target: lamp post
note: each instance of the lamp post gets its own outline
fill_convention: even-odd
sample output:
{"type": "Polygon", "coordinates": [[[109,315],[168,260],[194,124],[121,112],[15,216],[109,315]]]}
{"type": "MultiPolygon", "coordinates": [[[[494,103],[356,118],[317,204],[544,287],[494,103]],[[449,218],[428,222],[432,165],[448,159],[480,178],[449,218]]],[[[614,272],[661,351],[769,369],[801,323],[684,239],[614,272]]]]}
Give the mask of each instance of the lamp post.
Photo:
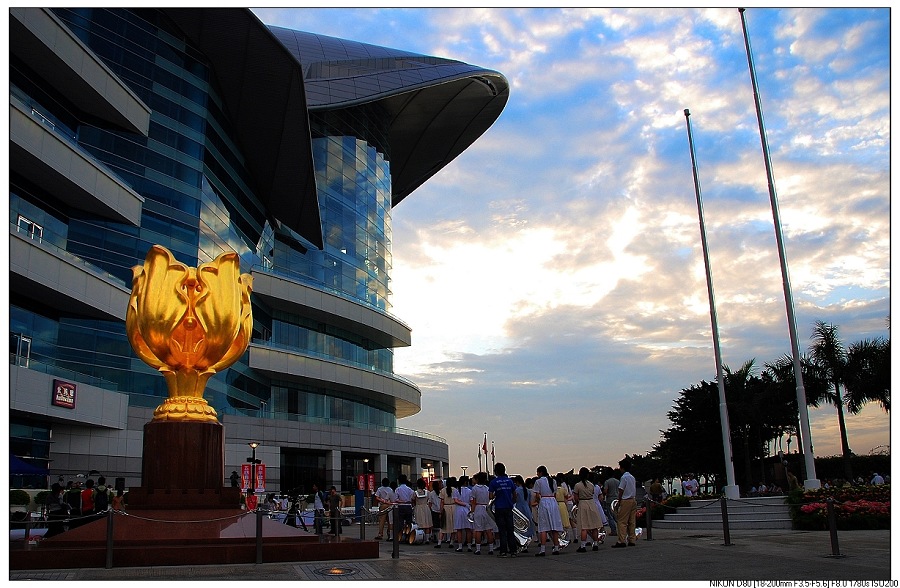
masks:
{"type": "Polygon", "coordinates": [[[468,467],[469,466],[460,466],[463,471],[463,476],[465,476],[466,475],[466,471],[468,467]]]}
{"type": "Polygon", "coordinates": [[[364,471],[365,475],[364,479],[365,495],[364,507],[366,516],[368,514],[369,506],[369,493],[368,476],[369,472],[368,467],[369,459],[364,457],[364,471]]]}
{"type": "Polygon", "coordinates": [[[364,466],[363,478],[364,496],[363,507],[360,512],[360,539],[365,539],[365,532],[366,518],[369,514],[369,497],[368,474],[369,473],[368,466],[369,458],[363,458],[364,466]]]}
{"type": "Polygon", "coordinates": [[[250,507],[251,497],[255,496],[256,470],[256,466],[261,460],[256,460],[256,449],[259,445],[259,443],[254,441],[248,443],[252,451],[252,456],[246,460],[251,464],[251,473],[248,490],[248,510],[250,507]]]}

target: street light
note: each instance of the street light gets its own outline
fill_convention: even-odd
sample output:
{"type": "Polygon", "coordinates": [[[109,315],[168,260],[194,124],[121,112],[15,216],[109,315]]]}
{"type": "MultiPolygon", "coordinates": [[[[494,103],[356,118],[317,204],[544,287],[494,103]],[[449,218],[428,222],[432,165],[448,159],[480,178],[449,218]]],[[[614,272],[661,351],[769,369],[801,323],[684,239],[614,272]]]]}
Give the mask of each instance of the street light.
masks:
{"type": "Polygon", "coordinates": [[[364,504],[365,510],[365,514],[368,515],[369,503],[369,494],[368,473],[369,475],[368,465],[369,459],[364,457],[364,479],[365,499],[364,504]]]}
{"type": "Polygon", "coordinates": [[[250,497],[255,495],[256,469],[256,465],[262,461],[256,459],[256,449],[259,445],[259,443],[254,441],[248,443],[252,450],[252,456],[246,460],[251,464],[251,473],[248,491],[248,508],[250,508],[250,497]]]}
{"type": "Polygon", "coordinates": [[[466,475],[466,471],[468,467],[469,466],[460,466],[463,471],[463,476],[465,476],[466,475]]]}

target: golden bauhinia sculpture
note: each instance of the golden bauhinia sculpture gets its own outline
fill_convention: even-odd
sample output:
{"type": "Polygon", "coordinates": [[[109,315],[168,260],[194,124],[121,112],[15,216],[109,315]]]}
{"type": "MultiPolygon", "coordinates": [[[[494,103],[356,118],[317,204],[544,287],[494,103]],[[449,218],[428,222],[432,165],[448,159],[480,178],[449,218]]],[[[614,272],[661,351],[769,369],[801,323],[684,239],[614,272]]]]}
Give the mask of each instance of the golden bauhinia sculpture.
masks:
{"type": "Polygon", "coordinates": [[[137,355],[147,364],[161,372],[167,383],[169,396],[154,412],[153,420],[202,421],[218,422],[216,413],[203,397],[205,386],[211,376],[233,364],[248,347],[252,331],[251,302],[252,276],[240,273],[239,256],[233,252],[221,254],[212,262],[190,267],[176,260],[170,251],[159,245],[153,245],[147,255],[144,264],[133,267],[133,283],[126,316],[126,328],[129,340],[137,355]]]}

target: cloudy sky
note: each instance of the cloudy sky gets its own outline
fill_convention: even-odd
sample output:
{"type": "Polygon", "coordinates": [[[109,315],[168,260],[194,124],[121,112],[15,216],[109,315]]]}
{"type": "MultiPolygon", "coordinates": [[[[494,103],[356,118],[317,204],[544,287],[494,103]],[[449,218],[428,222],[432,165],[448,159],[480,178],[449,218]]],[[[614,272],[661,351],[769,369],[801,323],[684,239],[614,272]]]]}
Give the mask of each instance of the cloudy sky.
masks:
{"type": "MultiPolygon", "coordinates": [[[[509,470],[529,475],[540,462],[553,471],[617,462],[625,453],[647,453],[671,424],[666,417],[681,389],[716,377],[709,309],[684,109],[690,109],[706,221],[724,364],[736,368],[753,357],[759,367],[791,351],[772,213],[740,18],[737,9],[254,9],[262,22],[458,60],[502,72],[511,83],[510,102],[496,123],[468,150],[393,210],[393,313],[413,328],[413,346],[395,353],[395,370],[420,384],[422,412],[397,424],[443,436],[450,445],[451,474],[478,469],[477,448],[485,435],[509,470]]],[[[802,351],[807,349],[816,319],[836,324],[845,343],[889,334],[890,294],[890,10],[882,9],[749,9],[746,13],[773,165],[802,351]]],[[[851,448],[862,455],[889,441],[889,417],[874,404],[847,421],[851,448]]],[[[811,410],[811,435],[817,456],[840,452],[834,407],[811,410]]]]}

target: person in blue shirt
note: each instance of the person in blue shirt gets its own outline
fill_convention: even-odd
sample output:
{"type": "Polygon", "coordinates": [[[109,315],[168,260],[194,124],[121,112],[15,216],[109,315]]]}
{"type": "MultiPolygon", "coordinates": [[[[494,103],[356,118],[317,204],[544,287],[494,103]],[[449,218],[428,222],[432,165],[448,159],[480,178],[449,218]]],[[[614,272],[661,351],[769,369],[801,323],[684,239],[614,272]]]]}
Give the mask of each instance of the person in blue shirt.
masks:
{"type": "Polygon", "coordinates": [[[498,557],[516,556],[518,549],[518,542],[515,536],[512,510],[515,505],[515,482],[507,476],[504,463],[499,462],[494,465],[493,471],[495,476],[489,485],[490,498],[494,500],[494,515],[498,530],[500,544],[498,557]]]}

